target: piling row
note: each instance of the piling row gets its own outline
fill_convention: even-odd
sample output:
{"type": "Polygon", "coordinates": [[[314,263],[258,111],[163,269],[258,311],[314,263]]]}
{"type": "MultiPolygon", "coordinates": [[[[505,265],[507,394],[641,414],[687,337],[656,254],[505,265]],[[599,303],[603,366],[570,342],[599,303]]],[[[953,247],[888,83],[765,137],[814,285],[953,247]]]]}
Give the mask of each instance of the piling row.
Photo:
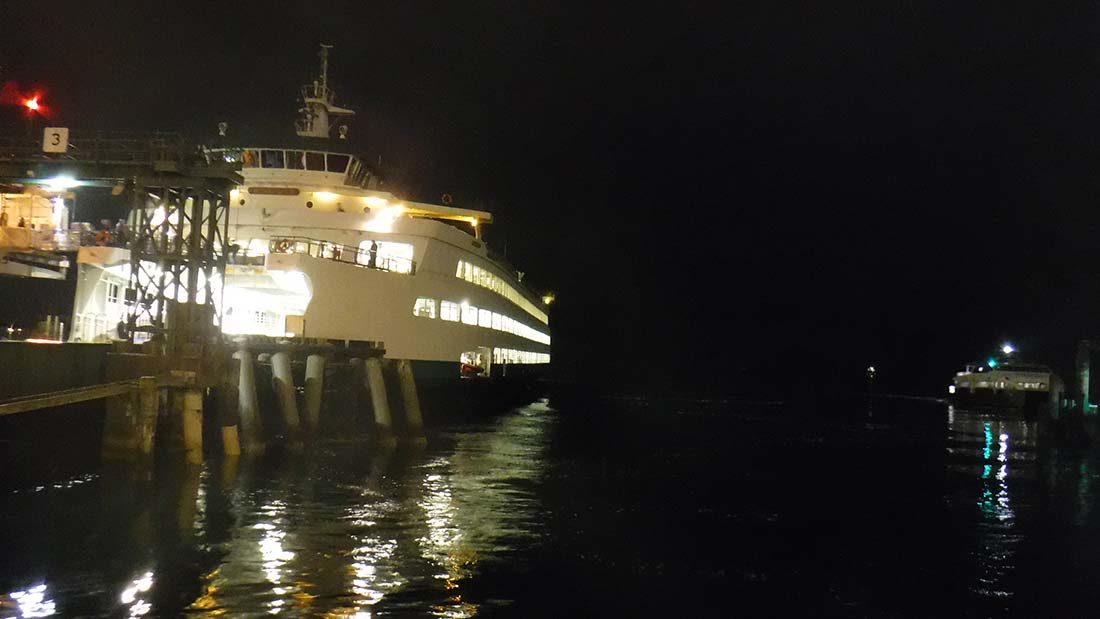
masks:
{"type": "Polygon", "coordinates": [[[277,347],[270,346],[236,350],[226,364],[224,379],[205,389],[192,386],[159,386],[156,377],[142,378],[137,392],[108,400],[103,453],[108,458],[150,457],[157,446],[164,446],[177,441],[189,462],[202,462],[205,438],[221,443],[225,456],[258,454],[273,446],[284,445],[292,448],[319,437],[324,427],[348,422],[370,434],[381,448],[392,448],[400,440],[423,445],[423,416],[410,361],[383,359],[378,349],[349,351],[325,346],[277,347]],[[167,435],[157,437],[157,418],[172,415],[162,433],[167,435]],[[391,396],[403,418],[397,427],[391,396]],[[296,376],[303,379],[299,388],[296,376]]]}

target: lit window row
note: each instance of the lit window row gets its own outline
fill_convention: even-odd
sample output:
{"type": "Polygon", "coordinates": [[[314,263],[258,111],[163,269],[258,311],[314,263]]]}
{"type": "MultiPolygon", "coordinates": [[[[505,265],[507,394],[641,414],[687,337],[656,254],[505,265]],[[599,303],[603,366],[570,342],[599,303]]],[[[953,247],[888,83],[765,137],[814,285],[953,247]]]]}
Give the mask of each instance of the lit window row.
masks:
{"type": "Polygon", "coordinates": [[[501,314],[467,304],[444,300],[437,305],[436,299],[420,297],[415,300],[413,311],[414,316],[434,319],[438,317],[445,321],[458,322],[473,326],[477,326],[505,332],[550,346],[550,336],[509,317],[501,314]]]}
{"type": "Polygon", "coordinates": [[[493,363],[501,364],[506,363],[535,364],[550,363],[550,355],[547,353],[541,353],[499,348],[493,348],[493,363]]]}
{"type": "Polygon", "coordinates": [[[511,301],[545,324],[548,324],[548,318],[545,312],[539,309],[523,295],[501,278],[489,271],[465,261],[458,261],[456,276],[467,281],[491,290],[511,301]]]}

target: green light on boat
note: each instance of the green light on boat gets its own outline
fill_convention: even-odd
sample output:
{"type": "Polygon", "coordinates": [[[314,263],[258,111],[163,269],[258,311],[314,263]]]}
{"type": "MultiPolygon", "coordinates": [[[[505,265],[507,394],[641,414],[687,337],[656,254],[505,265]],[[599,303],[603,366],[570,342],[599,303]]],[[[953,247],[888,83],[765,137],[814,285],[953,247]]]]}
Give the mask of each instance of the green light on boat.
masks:
{"type": "Polygon", "coordinates": [[[996,368],[998,365],[997,359],[993,358],[989,358],[987,361],[987,365],[992,368],[996,368]]]}

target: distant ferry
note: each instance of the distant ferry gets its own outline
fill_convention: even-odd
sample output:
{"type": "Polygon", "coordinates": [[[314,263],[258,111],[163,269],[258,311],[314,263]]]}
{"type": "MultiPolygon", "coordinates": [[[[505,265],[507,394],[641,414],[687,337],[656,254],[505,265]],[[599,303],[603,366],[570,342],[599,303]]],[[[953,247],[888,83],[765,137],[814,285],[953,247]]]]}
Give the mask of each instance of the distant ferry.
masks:
{"type": "MultiPolygon", "coordinates": [[[[328,47],[322,45],[320,78],[302,88],[302,105],[293,135],[282,141],[229,145],[225,124],[205,151],[208,157],[241,164],[244,183],[232,192],[221,328],[226,335],[374,342],[385,347],[387,357],[411,360],[418,377],[483,378],[508,373],[534,373],[550,362],[551,340],[547,301],[523,285],[523,275],[490,251],[481,237],[481,228],[493,220],[486,211],[407,201],[381,189],[378,177],[365,161],[346,149],[347,126],[340,123],[354,111],[337,106],[328,79],[328,47]]],[[[77,257],[79,273],[70,339],[91,341],[115,338],[128,313],[123,294],[131,276],[128,249],[84,246],[77,257]]]]}
{"type": "Polygon", "coordinates": [[[1006,344],[1001,351],[1005,354],[991,357],[984,363],[975,362],[966,365],[962,371],[957,372],[948,388],[949,395],[953,403],[961,407],[1032,408],[1058,401],[1061,396],[1062,382],[1048,366],[1020,361],[1015,358],[1015,349],[1006,344]]]}

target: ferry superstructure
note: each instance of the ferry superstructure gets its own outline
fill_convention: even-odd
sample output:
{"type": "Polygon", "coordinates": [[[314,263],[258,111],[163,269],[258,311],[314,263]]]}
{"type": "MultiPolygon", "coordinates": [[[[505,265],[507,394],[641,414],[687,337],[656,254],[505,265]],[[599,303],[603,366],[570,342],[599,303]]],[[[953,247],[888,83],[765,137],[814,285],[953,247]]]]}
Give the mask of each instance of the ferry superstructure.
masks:
{"type": "MultiPolygon", "coordinates": [[[[546,302],[522,283],[522,274],[491,253],[481,237],[481,227],[493,221],[490,212],[404,200],[379,188],[379,181],[367,163],[344,147],[347,127],[340,122],[354,112],[335,105],[327,74],[327,48],[323,46],[320,78],[303,88],[301,116],[295,126],[296,138],[280,143],[253,143],[230,147],[225,125],[219,126],[220,139],[205,150],[206,156],[241,163],[244,182],[232,194],[228,228],[229,256],[222,292],[222,330],[225,335],[377,342],[385,348],[387,357],[412,360],[421,374],[495,376],[512,365],[537,366],[550,363],[550,331],[546,302]]],[[[72,338],[87,341],[113,338],[126,312],[122,294],[129,276],[128,251],[119,247],[81,248],[72,338]]]]}

